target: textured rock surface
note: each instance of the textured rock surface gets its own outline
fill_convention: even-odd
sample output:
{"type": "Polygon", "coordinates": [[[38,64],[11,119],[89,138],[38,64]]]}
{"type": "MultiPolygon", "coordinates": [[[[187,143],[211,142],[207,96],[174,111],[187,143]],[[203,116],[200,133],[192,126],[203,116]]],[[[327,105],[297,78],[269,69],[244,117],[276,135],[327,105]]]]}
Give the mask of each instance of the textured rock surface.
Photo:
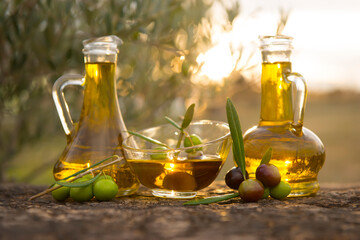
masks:
{"type": "MultiPolygon", "coordinates": [[[[148,190],[141,189],[136,196],[121,198],[108,202],[98,202],[94,200],[86,203],[78,203],[70,201],[63,203],[55,202],[49,194],[29,202],[27,199],[45,188],[16,184],[2,184],[0,188],[0,239],[4,240],[11,239],[125,239],[224,239],[229,240],[240,239],[360,239],[360,184],[350,185],[323,185],[316,197],[289,199],[282,201],[270,199],[262,200],[257,203],[244,203],[238,198],[215,204],[192,206],[182,206],[183,200],[171,200],[152,197],[148,190]]],[[[211,196],[232,192],[221,183],[214,183],[199,194],[199,196],[211,196]]]]}

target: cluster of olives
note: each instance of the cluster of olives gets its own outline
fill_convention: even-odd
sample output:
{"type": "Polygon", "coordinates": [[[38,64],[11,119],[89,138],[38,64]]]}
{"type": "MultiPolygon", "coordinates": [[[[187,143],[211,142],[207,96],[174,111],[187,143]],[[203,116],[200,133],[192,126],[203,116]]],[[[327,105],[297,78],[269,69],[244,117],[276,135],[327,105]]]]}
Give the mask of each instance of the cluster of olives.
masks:
{"type": "Polygon", "coordinates": [[[274,165],[268,163],[259,165],[256,171],[256,179],[249,179],[247,170],[246,172],[246,181],[239,167],[235,167],[228,171],[225,178],[225,182],[230,188],[238,190],[240,195],[241,199],[247,202],[255,202],[261,199],[265,199],[269,197],[269,194],[273,198],[278,199],[282,199],[288,196],[291,192],[291,188],[289,184],[285,182],[281,181],[281,176],[278,168],[274,165]]]}
{"type": "MultiPolygon", "coordinates": [[[[94,196],[99,201],[108,201],[114,198],[118,192],[118,187],[111,176],[106,175],[102,175],[96,179],[93,183],[83,187],[66,187],[64,186],[52,191],[52,195],[55,200],[60,201],[65,201],[70,196],[74,201],[81,202],[90,201],[94,196]]],[[[83,182],[88,181],[93,177],[90,175],[86,175],[74,181],[75,182],[83,182]]],[[[54,185],[57,186],[57,184],[54,185]]]]}

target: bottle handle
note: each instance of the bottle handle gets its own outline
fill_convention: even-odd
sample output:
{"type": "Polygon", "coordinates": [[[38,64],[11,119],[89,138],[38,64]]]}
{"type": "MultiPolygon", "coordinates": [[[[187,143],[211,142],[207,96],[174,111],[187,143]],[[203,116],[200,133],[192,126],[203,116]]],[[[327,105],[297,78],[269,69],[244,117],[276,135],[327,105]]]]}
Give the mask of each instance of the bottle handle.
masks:
{"type": "Polygon", "coordinates": [[[74,127],[74,125],[70,114],[68,105],[65,98],[63,91],[64,91],[65,87],[73,85],[83,86],[85,81],[85,80],[82,75],[76,74],[66,74],[68,75],[64,75],[57,79],[53,86],[52,91],[53,100],[54,100],[57,111],[63,127],[66,135],[69,136],[71,133],[74,127]]]}
{"type": "Polygon", "coordinates": [[[305,106],[306,102],[307,92],[307,86],[305,80],[301,74],[294,72],[290,73],[286,73],[286,79],[290,82],[291,82],[293,90],[293,122],[292,124],[297,133],[298,132],[301,131],[303,124],[305,106]]]}

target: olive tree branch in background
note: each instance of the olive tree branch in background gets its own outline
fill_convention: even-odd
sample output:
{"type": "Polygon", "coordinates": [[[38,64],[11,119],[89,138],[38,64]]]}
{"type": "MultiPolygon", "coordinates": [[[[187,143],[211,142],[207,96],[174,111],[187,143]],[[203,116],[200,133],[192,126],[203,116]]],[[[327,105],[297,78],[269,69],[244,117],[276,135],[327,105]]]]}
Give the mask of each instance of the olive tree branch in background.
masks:
{"type": "Polygon", "coordinates": [[[290,14],[290,10],[287,11],[282,8],[280,8],[279,13],[280,13],[280,17],[277,28],[276,35],[281,35],[286,25],[290,14]]]}

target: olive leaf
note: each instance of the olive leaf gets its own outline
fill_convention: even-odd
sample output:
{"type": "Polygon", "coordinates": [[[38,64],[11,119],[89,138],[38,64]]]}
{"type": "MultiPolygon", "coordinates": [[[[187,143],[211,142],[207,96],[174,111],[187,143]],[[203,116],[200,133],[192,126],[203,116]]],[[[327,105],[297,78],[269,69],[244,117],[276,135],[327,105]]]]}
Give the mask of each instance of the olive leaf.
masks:
{"type": "Polygon", "coordinates": [[[190,124],[193,118],[194,112],[195,104],[191,104],[188,109],[187,109],[185,114],[184,117],[181,127],[183,129],[187,128],[190,124]]]}
{"type": "Polygon", "coordinates": [[[231,100],[228,97],[227,101],[226,108],[227,117],[233,142],[233,150],[234,158],[236,163],[240,168],[243,174],[245,180],[246,176],[245,171],[246,173],[245,164],[245,155],[243,139],[240,122],[239,119],[237,112],[231,100]]]}
{"type": "Polygon", "coordinates": [[[191,104],[186,111],[184,115],[184,118],[182,122],[181,126],[177,124],[174,120],[169,117],[165,116],[165,119],[171,124],[182,132],[183,132],[185,128],[187,128],[190,124],[193,118],[194,112],[195,104],[191,104]]]}
{"type": "Polygon", "coordinates": [[[180,130],[180,131],[184,131],[183,130],[181,127],[181,126],[178,125],[174,120],[169,117],[165,116],[165,119],[176,128],[180,130]]]}
{"type": "Polygon", "coordinates": [[[167,148],[169,148],[169,146],[164,143],[161,142],[155,139],[148,137],[136,132],[129,131],[127,131],[131,134],[141,138],[147,141],[158,145],[163,146],[167,148]]]}
{"type": "Polygon", "coordinates": [[[87,181],[79,182],[68,182],[56,181],[56,184],[67,187],[83,187],[87,186],[91,184],[99,178],[101,174],[97,174],[96,176],[87,181]]]}
{"type": "Polygon", "coordinates": [[[271,159],[272,155],[272,149],[273,148],[269,147],[263,156],[261,161],[260,164],[260,165],[269,163],[271,159]]]}
{"type": "Polygon", "coordinates": [[[239,164],[240,160],[238,155],[235,153],[235,149],[233,145],[232,149],[233,157],[237,165],[240,166],[239,164]]]}
{"type": "Polygon", "coordinates": [[[234,193],[218,196],[214,197],[210,197],[202,199],[198,199],[185,202],[183,205],[191,205],[208,204],[223,201],[239,196],[239,193],[237,192],[235,193],[234,193]]]}

